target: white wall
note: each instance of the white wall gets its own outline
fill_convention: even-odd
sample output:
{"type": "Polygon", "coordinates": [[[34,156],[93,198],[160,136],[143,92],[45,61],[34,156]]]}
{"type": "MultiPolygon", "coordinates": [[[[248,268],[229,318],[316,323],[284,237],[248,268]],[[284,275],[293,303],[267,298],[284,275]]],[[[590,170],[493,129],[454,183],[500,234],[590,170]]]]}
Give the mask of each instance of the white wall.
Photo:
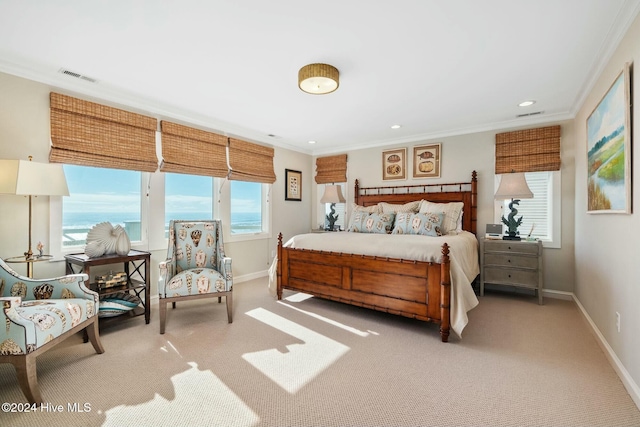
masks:
{"type": "MultiPolygon", "coordinates": [[[[625,62],[632,62],[640,57],[640,17],[638,17],[626,34],[576,116],[575,122],[576,144],[575,242],[576,262],[576,281],[575,294],[636,385],[640,383],[640,281],[640,218],[638,214],[640,187],[637,183],[639,151],[632,140],[632,191],[633,211],[632,215],[618,214],[587,214],[587,190],[586,157],[587,147],[586,120],[622,70],[625,62]],[[621,314],[621,332],[616,331],[616,311],[621,314]]],[[[640,100],[637,69],[640,65],[636,60],[636,70],[632,74],[633,87],[632,102],[640,100]]],[[[633,136],[638,137],[637,127],[640,123],[640,109],[635,107],[632,118],[633,136]]]]}
{"type": "MultiPolygon", "coordinates": [[[[295,234],[307,231],[311,220],[311,185],[312,179],[311,156],[276,147],[274,163],[277,180],[272,186],[270,197],[273,219],[273,234],[271,238],[225,244],[227,255],[233,257],[233,271],[236,278],[251,278],[265,273],[271,261],[271,253],[277,245],[277,233],[282,232],[286,239],[295,234]],[[284,168],[299,170],[303,173],[303,202],[284,201],[284,168]]],[[[34,161],[48,162],[50,146],[49,92],[57,90],[50,86],[0,72],[0,159],[25,159],[32,154],[34,161]]],[[[28,201],[25,197],[0,194],[0,257],[5,258],[21,255],[28,248],[28,201]]],[[[33,198],[32,249],[39,240],[44,243],[46,253],[51,247],[49,240],[49,197],[33,198]]],[[[51,262],[40,262],[34,265],[35,277],[50,277],[63,275],[65,271],[64,261],[58,260],[51,262]]],[[[156,244],[152,249],[151,278],[152,294],[155,294],[158,274],[157,264],[166,257],[166,248],[159,249],[156,244]]],[[[159,173],[152,177],[153,183],[152,188],[162,191],[159,173]]],[[[26,274],[26,267],[22,264],[11,264],[19,273],[26,274]]],[[[149,250],[149,246],[135,249],[149,250]]]]}
{"type": "MultiPolygon", "coordinates": [[[[515,128],[496,131],[468,134],[412,143],[348,151],[348,204],[354,201],[353,189],[356,178],[363,187],[378,186],[408,185],[428,183],[470,182],[473,169],[478,175],[477,235],[483,237],[486,224],[493,223],[494,194],[495,134],[515,128]],[[388,149],[406,147],[409,157],[413,151],[413,146],[438,142],[442,144],[441,179],[412,179],[411,174],[411,165],[407,164],[409,175],[406,181],[382,181],[382,151],[388,149]]],[[[574,162],[573,157],[575,142],[572,121],[551,124],[541,125],[561,124],[562,196],[562,247],[558,249],[544,249],[545,275],[545,289],[572,293],[574,284],[573,210],[574,188],[574,162]]],[[[318,214],[317,209],[322,209],[322,205],[313,205],[315,219],[318,214]]]]}

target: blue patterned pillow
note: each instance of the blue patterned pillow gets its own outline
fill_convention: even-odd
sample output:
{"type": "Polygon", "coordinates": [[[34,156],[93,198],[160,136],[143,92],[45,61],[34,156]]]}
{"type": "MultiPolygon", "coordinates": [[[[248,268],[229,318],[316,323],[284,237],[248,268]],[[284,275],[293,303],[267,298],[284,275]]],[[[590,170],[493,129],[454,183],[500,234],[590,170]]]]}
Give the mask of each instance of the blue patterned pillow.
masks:
{"type": "Polygon", "coordinates": [[[392,213],[378,213],[354,212],[350,219],[348,231],[352,232],[386,234],[390,234],[393,227],[394,220],[396,215],[392,213]]]}
{"type": "Polygon", "coordinates": [[[414,234],[432,236],[436,237],[442,235],[442,225],[444,214],[442,213],[398,213],[396,216],[395,225],[392,234],[414,234]]]}

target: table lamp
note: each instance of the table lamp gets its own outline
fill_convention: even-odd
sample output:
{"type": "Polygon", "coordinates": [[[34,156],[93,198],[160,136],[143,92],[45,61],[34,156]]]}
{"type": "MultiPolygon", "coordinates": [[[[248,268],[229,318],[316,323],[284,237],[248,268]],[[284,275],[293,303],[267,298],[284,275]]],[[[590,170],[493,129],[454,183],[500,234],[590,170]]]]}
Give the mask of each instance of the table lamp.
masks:
{"type": "Polygon", "coordinates": [[[334,231],[334,227],[339,215],[335,215],[335,203],[345,203],[346,200],[342,194],[341,186],[337,185],[326,185],[325,188],[324,193],[320,201],[320,202],[325,204],[330,202],[330,213],[325,216],[327,223],[327,230],[334,231]]]}
{"type": "Polygon", "coordinates": [[[28,249],[24,254],[26,261],[34,258],[31,244],[32,216],[32,196],[69,196],[69,193],[63,168],[61,164],[40,163],[32,161],[32,156],[29,156],[29,161],[19,160],[0,160],[0,194],[8,194],[28,196],[29,200],[29,207],[28,216],[29,222],[28,249]]]}
{"type": "Polygon", "coordinates": [[[502,174],[500,184],[495,194],[495,200],[506,200],[511,199],[509,206],[510,212],[507,218],[503,215],[502,218],[502,223],[506,225],[508,229],[506,234],[503,237],[504,240],[521,240],[518,229],[522,222],[523,217],[516,219],[518,212],[514,205],[519,205],[520,199],[533,198],[533,194],[527,184],[524,173],[513,173],[502,174]]]}

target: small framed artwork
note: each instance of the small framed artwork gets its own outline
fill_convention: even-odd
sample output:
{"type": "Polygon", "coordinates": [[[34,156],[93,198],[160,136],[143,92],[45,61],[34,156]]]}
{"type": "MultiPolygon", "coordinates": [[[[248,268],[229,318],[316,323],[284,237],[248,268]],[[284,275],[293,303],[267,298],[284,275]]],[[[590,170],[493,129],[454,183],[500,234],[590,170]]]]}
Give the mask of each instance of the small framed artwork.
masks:
{"type": "Polygon", "coordinates": [[[382,168],[383,180],[393,180],[406,179],[406,171],[407,151],[406,147],[398,149],[383,151],[382,156],[382,168]]]}
{"type": "Polygon", "coordinates": [[[285,169],[285,200],[290,201],[301,201],[302,199],[301,195],[302,187],[302,176],[300,171],[285,169]]]}
{"type": "Polygon", "coordinates": [[[627,63],[587,120],[587,213],[631,213],[631,139],[630,64],[627,63]]]}
{"type": "Polygon", "coordinates": [[[441,175],[441,143],[425,145],[413,147],[413,178],[439,178],[441,175]]]}

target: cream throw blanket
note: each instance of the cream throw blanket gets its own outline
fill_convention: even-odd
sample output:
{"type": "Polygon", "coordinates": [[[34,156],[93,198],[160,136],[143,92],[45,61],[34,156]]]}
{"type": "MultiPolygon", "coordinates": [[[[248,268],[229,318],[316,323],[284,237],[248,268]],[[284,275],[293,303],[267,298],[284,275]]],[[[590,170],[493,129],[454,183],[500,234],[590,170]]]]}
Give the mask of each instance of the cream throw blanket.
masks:
{"type": "MultiPolygon", "coordinates": [[[[451,302],[451,328],[460,338],[464,328],[468,322],[467,312],[472,309],[478,304],[478,300],[472,287],[471,283],[479,273],[478,252],[478,242],[475,234],[463,231],[458,234],[436,237],[417,235],[399,235],[377,234],[345,232],[323,233],[313,233],[296,235],[283,245],[287,247],[309,249],[395,258],[432,262],[440,262],[442,257],[441,248],[445,242],[450,246],[451,302]]],[[[270,279],[270,292],[275,295],[276,285],[277,258],[269,269],[270,279]]]]}

